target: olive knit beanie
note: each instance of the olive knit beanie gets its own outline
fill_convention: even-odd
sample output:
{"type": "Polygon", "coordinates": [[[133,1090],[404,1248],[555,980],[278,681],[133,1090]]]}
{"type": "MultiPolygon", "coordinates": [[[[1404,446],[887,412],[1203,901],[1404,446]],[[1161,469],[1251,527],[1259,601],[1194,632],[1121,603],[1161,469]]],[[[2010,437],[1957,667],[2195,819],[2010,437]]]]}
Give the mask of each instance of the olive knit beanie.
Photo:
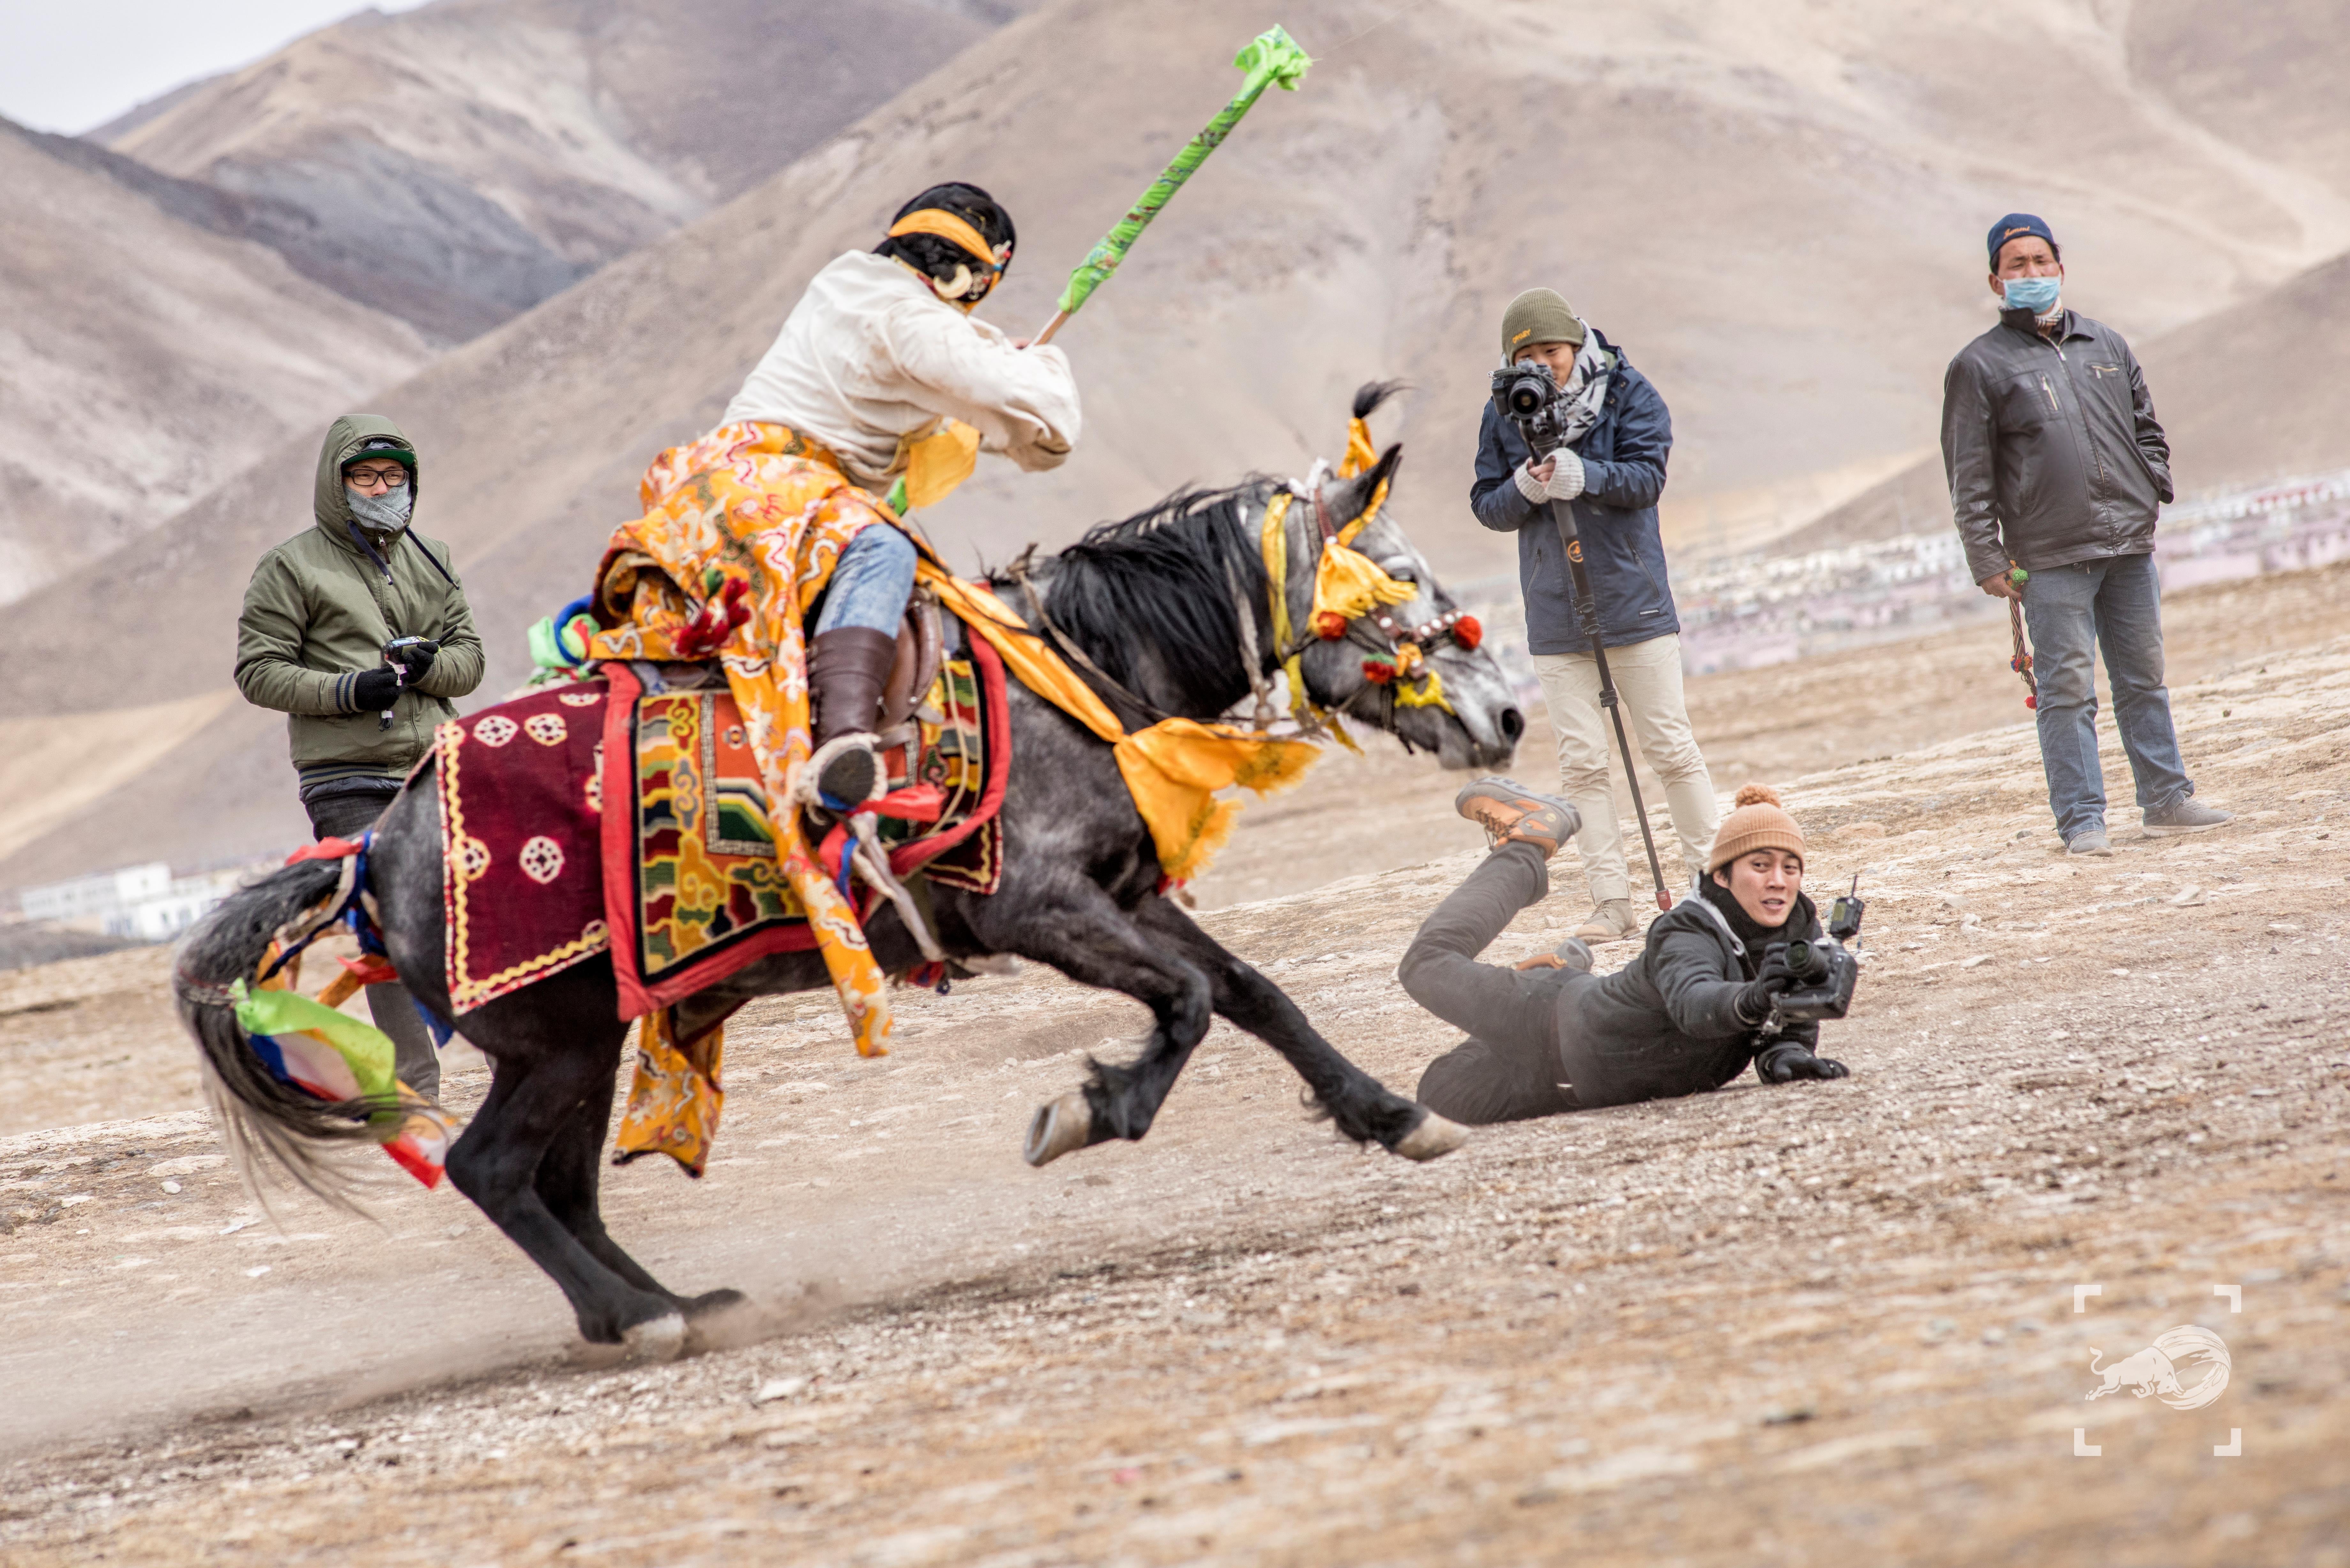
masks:
{"type": "Polygon", "coordinates": [[[1806,852],[1805,839],[1794,818],[1782,807],[1776,792],[1762,784],[1745,784],[1738,789],[1732,812],[1722,821],[1707,863],[1710,874],[1741,857],[1761,849],[1778,848],[1803,857],[1806,852]]]}
{"type": "Polygon", "coordinates": [[[1506,309],[1503,327],[1503,356],[1505,365],[1523,348],[1550,343],[1567,343],[1580,349],[1586,340],[1586,328],[1567,302],[1556,291],[1537,287],[1520,294],[1506,309]]]}

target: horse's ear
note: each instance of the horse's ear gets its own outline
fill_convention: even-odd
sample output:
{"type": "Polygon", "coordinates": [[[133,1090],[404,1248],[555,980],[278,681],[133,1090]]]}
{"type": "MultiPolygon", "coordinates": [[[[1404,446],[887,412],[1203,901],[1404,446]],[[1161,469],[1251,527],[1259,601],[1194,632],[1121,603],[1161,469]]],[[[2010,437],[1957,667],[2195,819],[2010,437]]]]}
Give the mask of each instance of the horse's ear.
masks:
{"type": "Polygon", "coordinates": [[[1341,526],[1362,514],[1381,485],[1391,479],[1400,462],[1401,442],[1388,445],[1368,470],[1339,483],[1332,497],[1331,510],[1334,520],[1341,526]]]}

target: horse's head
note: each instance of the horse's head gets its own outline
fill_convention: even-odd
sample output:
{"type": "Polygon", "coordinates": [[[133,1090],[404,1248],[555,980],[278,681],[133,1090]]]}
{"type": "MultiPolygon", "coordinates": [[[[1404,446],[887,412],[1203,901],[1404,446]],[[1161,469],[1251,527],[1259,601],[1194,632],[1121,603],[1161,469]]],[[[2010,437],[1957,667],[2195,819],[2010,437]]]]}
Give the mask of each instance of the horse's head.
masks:
{"type": "Polygon", "coordinates": [[[1287,506],[1283,593],[1291,631],[1284,653],[1296,647],[1307,698],[1317,706],[1392,732],[1409,746],[1430,751],[1450,769],[1492,769],[1508,764],[1525,727],[1510,680],[1493,657],[1481,647],[1475,622],[1461,614],[1384,502],[1402,449],[1390,445],[1367,471],[1346,480],[1321,475],[1287,506]],[[1342,616],[1325,610],[1317,626],[1315,584],[1325,553],[1336,550],[1354,550],[1396,587],[1382,586],[1364,613],[1342,616]]]}

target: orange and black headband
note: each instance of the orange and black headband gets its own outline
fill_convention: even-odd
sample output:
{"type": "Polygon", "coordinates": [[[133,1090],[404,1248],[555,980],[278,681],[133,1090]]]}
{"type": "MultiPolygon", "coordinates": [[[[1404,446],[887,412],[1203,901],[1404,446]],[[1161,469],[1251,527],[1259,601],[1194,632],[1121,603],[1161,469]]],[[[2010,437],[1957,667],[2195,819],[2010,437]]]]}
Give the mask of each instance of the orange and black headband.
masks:
{"type": "Polygon", "coordinates": [[[1006,264],[999,260],[978,230],[963,219],[941,208],[923,208],[899,219],[888,232],[888,238],[897,238],[915,234],[927,234],[951,242],[995,272],[1003,272],[1006,264]]]}

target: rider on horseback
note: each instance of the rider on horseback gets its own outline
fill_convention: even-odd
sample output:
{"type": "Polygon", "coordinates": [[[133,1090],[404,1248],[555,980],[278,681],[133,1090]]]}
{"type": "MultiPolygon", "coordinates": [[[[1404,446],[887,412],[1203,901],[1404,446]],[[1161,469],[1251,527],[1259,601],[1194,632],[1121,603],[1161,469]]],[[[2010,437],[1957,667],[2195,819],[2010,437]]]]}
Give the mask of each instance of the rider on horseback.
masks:
{"type": "MultiPolygon", "coordinates": [[[[1008,269],[1017,238],[1010,215],[985,192],[966,183],[932,186],[906,204],[876,250],[844,254],[818,272],[767,352],[725,411],[723,423],[755,422],[788,427],[874,495],[905,474],[913,504],[930,504],[969,472],[978,449],[999,452],[1030,472],[1054,468],[1066,459],[1080,431],[1079,400],[1066,357],[1054,346],[1029,347],[969,314],[1008,269]]],[[[858,804],[874,794],[880,777],[872,732],[916,567],[915,547],[898,528],[868,526],[844,547],[816,616],[806,664],[816,753],[811,760],[822,794],[858,804]]]]}

